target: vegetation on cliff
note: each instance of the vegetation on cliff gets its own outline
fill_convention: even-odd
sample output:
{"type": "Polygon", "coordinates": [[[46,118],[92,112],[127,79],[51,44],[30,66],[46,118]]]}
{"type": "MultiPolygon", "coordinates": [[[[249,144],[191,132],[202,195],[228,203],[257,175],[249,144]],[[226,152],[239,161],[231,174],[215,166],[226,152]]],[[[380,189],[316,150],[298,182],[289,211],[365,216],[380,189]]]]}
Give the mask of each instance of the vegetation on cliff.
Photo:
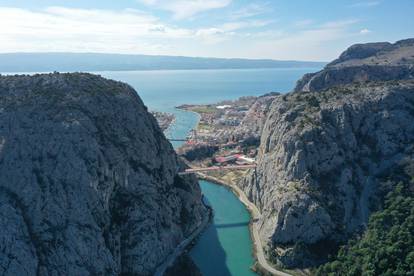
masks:
{"type": "Polygon", "coordinates": [[[382,191],[386,191],[391,187],[396,187],[385,196],[385,200],[384,209],[372,215],[369,221],[367,230],[362,237],[351,240],[348,244],[340,249],[337,255],[328,263],[322,266],[316,271],[316,275],[414,275],[414,161],[411,160],[393,172],[381,185],[382,191]]]}

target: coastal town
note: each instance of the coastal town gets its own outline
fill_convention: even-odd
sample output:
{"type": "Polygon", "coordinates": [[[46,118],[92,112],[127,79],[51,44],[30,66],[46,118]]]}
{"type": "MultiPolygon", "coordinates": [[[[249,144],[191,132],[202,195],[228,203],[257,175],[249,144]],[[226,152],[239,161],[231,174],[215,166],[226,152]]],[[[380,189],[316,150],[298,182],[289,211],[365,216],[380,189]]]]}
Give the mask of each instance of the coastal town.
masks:
{"type": "MultiPolygon", "coordinates": [[[[235,183],[244,177],[248,171],[248,168],[253,168],[256,162],[257,150],[260,143],[260,134],[265,122],[266,115],[274,98],[280,94],[273,92],[258,97],[252,96],[239,98],[235,100],[222,101],[214,104],[199,105],[181,105],[176,108],[188,111],[194,112],[200,115],[199,123],[187,137],[172,137],[175,138],[181,138],[185,142],[177,151],[190,168],[194,168],[198,171],[202,171],[205,175],[217,178],[231,183],[235,183]]],[[[173,115],[160,112],[152,112],[163,130],[167,129],[174,119],[173,115]]]]}

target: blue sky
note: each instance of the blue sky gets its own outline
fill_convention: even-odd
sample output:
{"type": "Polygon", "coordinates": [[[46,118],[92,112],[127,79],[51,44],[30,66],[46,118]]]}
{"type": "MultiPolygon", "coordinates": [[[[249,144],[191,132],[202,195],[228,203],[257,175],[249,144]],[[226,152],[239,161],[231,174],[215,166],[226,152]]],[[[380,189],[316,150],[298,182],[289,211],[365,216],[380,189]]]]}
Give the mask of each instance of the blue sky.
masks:
{"type": "Polygon", "coordinates": [[[0,0],[0,52],[93,52],[216,57],[265,58],[288,60],[313,60],[328,61],[333,59],[349,46],[356,43],[376,41],[394,41],[414,36],[414,0],[408,0],[272,0],[110,0],[73,0],[69,1],[57,0],[0,0]]]}

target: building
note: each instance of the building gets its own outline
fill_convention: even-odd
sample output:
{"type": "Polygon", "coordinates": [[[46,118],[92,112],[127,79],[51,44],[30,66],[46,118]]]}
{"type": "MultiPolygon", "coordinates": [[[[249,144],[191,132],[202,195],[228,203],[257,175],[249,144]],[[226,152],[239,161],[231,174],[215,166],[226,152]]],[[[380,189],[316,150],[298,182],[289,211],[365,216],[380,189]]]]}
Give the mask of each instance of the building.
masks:
{"type": "Polygon", "coordinates": [[[238,165],[247,165],[256,163],[254,158],[250,158],[244,155],[240,154],[232,154],[234,155],[224,156],[219,156],[214,158],[214,162],[220,165],[228,164],[230,163],[234,163],[238,165]]]}
{"type": "Polygon", "coordinates": [[[223,156],[215,157],[214,159],[215,163],[217,163],[221,165],[234,162],[238,159],[240,155],[236,154],[235,155],[223,156]]]}

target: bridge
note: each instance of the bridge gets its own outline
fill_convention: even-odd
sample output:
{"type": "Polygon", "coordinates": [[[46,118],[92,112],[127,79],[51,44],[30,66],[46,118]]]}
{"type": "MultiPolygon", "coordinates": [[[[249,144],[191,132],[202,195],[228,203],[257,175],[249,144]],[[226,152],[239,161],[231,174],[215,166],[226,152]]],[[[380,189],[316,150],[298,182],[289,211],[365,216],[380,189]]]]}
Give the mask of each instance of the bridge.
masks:
{"type": "Polygon", "coordinates": [[[200,168],[194,168],[186,169],[185,171],[177,173],[179,174],[177,175],[185,175],[200,172],[216,171],[225,170],[243,170],[247,169],[256,168],[256,164],[250,164],[248,165],[235,165],[219,166],[215,166],[200,168]]]}

